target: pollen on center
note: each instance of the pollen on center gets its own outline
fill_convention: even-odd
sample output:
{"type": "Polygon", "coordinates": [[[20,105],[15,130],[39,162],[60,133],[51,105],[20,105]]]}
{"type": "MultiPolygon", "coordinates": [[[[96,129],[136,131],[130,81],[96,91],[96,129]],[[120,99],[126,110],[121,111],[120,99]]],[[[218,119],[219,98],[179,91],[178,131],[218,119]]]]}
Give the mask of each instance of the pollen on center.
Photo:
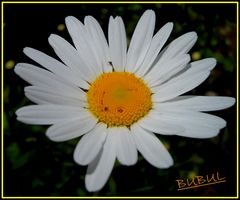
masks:
{"type": "Polygon", "coordinates": [[[91,85],[87,93],[87,98],[89,109],[98,119],[100,121],[110,126],[129,126],[136,122],[147,114],[152,107],[151,91],[148,86],[144,83],[142,79],[136,77],[134,74],[126,72],[112,72],[108,73],[104,73],[98,77],[96,79],[91,85]]]}

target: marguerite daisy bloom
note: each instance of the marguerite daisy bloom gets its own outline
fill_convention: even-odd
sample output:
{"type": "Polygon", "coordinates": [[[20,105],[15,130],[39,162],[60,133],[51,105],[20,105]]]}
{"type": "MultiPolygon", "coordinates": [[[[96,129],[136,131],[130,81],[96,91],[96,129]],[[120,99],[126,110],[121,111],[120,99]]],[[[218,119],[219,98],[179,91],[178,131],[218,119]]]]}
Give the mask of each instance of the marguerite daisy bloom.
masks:
{"type": "Polygon", "coordinates": [[[154,133],[166,135],[176,135],[194,138],[208,138],[216,136],[222,128],[226,126],[225,120],[203,112],[224,109],[231,106],[235,103],[235,99],[230,97],[194,96],[184,96],[183,94],[198,86],[208,77],[216,62],[215,58],[208,58],[190,63],[190,57],[188,53],[197,40],[197,33],[189,32],[174,40],[162,50],[173,28],[173,23],[166,23],[154,36],[155,20],[155,13],[151,10],[147,10],[140,19],[136,27],[128,48],[124,24],[121,17],[110,17],[108,32],[108,43],[98,22],[92,16],[86,16],[83,23],[71,16],[66,18],[66,25],[75,47],[59,36],[53,34],[48,38],[50,43],[61,62],[37,50],[28,47],[24,49],[24,53],[43,67],[43,68],[27,63],[18,63],[14,69],[17,74],[32,85],[25,88],[25,96],[38,105],[22,107],[16,112],[18,121],[30,124],[47,125],[52,125],[45,134],[52,140],[58,142],[65,141],[82,136],[74,152],[74,160],[81,165],[88,165],[85,180],[85,184],[88,191],[96,191],[101,189],[109,178],[116,159],[123,165],[133,165],[138,161],[138,150],[148,162],[158,168],[167,168],[173,165],[173,159],[154,133]]]}

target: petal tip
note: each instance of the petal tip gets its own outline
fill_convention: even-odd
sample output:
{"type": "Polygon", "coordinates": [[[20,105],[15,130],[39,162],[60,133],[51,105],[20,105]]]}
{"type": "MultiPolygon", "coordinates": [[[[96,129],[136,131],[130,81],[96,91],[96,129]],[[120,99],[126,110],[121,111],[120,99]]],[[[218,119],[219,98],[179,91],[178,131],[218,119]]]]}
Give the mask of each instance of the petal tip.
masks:
{"type": "Polygon", "coordinates": [[[66,17],[65,18],[65,22],[67,26],[68,24],[69,23],[73,22],[78,19],[73,16],[68,16],[66,17]]]}
{"type": "Polygon", "coordinates": [[[73,160],[78,164],[82,166],[84,166],[88,165],[88,163],[82,159],[76,151],[74,151],[73,156],[73,160]]]}
{"type": "Polygon", "coordinates": [[[166,25],[170,26],[168,27],[173,27],[174,23],[172,22],[168,22],[166,25]]]}
{"type": "Polygon", "coordinates": [[[61,37],[57,35],[52,33],[52,34],[49,35],[48,40],[53,40],[57,38],[57,37],[61,37]]]}
{"type": "Polygon", "coordinates": [[[17,116],[17,120],[19,120],[19,117],[21,108],[15,111],[15,115],[17,116]]]}
{"type": "Polygon", "coordinates": [[[94,183],[91,184],[90,180],[88,179],[88,175],[86,175],[85,180],[85,186],[88,192],[96,192],[102,189],[104,185],[100,186],[98,184],[94,183]]]}
{"type": "Polygon", "coordinates": [[[206,65],[209,65],[209,70],[213,70],[211,69],[215,68],[216,64],[217,64],[217,60],[214,58],[207,58],[205,59],[204,59],[206,63],[206,65]]]}
{"type": "Polygon", "coordinates": [[[17,74],[19,74],[20,66],[22,64],[18,63],[17,63],[14,68],[14,72],[17,74]]]}
{"type": "Polygon", "coordinates": [[[161,28],[166,29],[170,32],[172,31],[174,24],[173,22],[169,22],[167,23],[161,28]]]}
{"type": "Polygon", "coordinates": [[[25,54],[32,48],[28,47],[24,47],[23,50],[23,51],[25,54]]]}
{"type": "Polygon", "coordinates": [[[228,108],[229,107],[233,106],[236,102],[236,99],[233,97],[227,97],[228,104],[228,108]]]}
{"type": "Polygon", "coordinates": [[[188,37],[190,41],[196,41],[198,37],[197,33],[194,31],[190,31],[192,32],[189,32],[185,34],[184,33],[185,37],[188,37]]]}
{"type": "Polygon", "coordinates": [[[147,10],[143,13],[146,14],[144,13],[150,14],[155,14],[154,10],[150,9],[147,10]]]}

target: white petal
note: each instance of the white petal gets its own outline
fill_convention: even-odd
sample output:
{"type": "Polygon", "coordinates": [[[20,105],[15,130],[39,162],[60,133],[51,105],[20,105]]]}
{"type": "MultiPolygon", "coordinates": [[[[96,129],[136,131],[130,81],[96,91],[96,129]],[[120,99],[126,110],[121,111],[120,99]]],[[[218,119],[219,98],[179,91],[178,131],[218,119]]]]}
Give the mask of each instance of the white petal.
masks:
{"type": "Polygon", "coordinates": [[[48,129],[46,133],[47,137],[51,140],[57,142],[67,141],[68,140],[79,137],[84,134],[92,130],[96,124],[98,122],[97,121],[92,115],[88,114],[89,113],[85,111],[79,118],[71,119],[67,119],[63,121],[56,123],[49,128],[48,129]]]}
{"type": "Polygon", "coordinates": [[[193,70],[192,73],[193,73],[204,70],[209,70],[209,71],[213,69],[216,65],[217,63],[215,58],[204,58],[206,59],[199,60],[191,63],[190,66],[190,68],[191,66],[193,70]]]}
{"type": "Polygon", "coordinates": [[[172,58],[180,54],[186,54],[193,46],[196,43],[197,39],[197,34],[194,32],[189,32],[179,37],[173,41],[162,51],[160,55],[159,54],[160,59],[165,60],[169,60],[167,59],[172,58]]]}
{"type": "Polygon", "coordinates": [[[48,89],[49,90],[55,91],[69,95],[78,99],[78,98],[83,100],[84,101],[86,97],[86,94],[81,89],[74,85],[68,83],[63,80],[59,77],[58,77],[54,74],[48,71],[30,64],[22,63],[18,63],[15,67],[14,69],[15,73],[19,75],[20,77],[28,82],[33,85],[48,89]]]}
{"type": "Polygon", "coordinates": [[[216,66],[216,60],[213,58],[207,58],[205,59],[190,63],[187,69],[183,72],[178,75],[176,75],[173,78],[162,85],[154,87],[151,88],[152,92],[157,93],[153,95],[153,101],[158,102],[162,102],[176,97],[186,92],[187,92],[201,84],[209,75],[211,70],[216,66]]]}
{"type": "Polygon", "coordinates": [[[180,71],[184,69],[191,59],[189,54],[184,54],[182,55],[176,56],[176,57],[165,62],[161,62],[161,60],[154,66],[153,67],[144,77],[144,80],[152,87],[159,85],[166,81],[170,78],[176,74],[180,71]]]}
{"type": "Polygon", "coordinates": [[[183,70],[174,75],[174,78],[182,74],[184,74],[184,72],[188,72],[186,74],[189,76],[205,71],[210,71],[215,67],[217,63],[215,58],[206,58],[204,59],[192,62],[186,66],[187,67],[183,70]]]}
{"type": "Polygon", "coordinates": [[[206,80],[210,73],[210,71],[197,69],[197,70],[193,67],[190,68],[190,69],[176,77],[173,78],[166,83],[157,87],[153,88],[151,88],[153,92],[155,92],[156,93],[152,95],[153,102],[162,102],[176,97],[193,89],[199,85],[205,80],[206,80]]]}
{"type": "Polygon", "coordinates": [[[83,107],[87,107],[87,103],[81,98],[74,98],[63,93],[59,93],[54,90],[49,90],[41,87],[35,86],[29,86],[24,88],[25,94],[25,96],[33,102],[37,104],[53,104],[66,105],[78,107],[83,108],[83,107]]]}
{"type": "Polygon", "coordinates": [[[110,17],[109,24],[108,33],[109,43],[110,55],[112,63],[114,67],[115,71],[124,71],[124,69],[126,62],[127,42],[125,28],[123,21],[121,17],[116,17],[114,20],[113,17],[110,17]]]}
{"type": "Polygon", "coordinates": [[[115,128],[111,128],[114,133],[112,133],[116,135],[116,149],[117,157],[120,163],[124,165],[134,165],[137,161],[137,149],[132,135],[128,128],[124,127],[117,127],[115,128]]]}
{"type": "Polygon", "coordinates": [[[91,192],[100,190],[105,184],[107,181],[110,175],[114,165],[116,157],[115,141],[114,137],[114,133],[110,132],[108,134],[104,145],[102,151],[88,167],[87,172],[85,179],[85,184],[88,191],[91,192]]]}
{"type": "Polygon", "coordinates": [[[161,111],[162,108],[166,108],[175,110],[178,109],[186,109],[196,111],[210,111],[221,110],[230,107],[235,104],[235,98],[230,97],[212,96],[179,96],[170,101],[165,102],[161,103],[155,103],[154,105],[154,109],[161,111]]]}
{"type": "Polygon", "coordinates": [[[140,19],[136,27],[131,40],[128,51],[127,56],[126,71],[133,72],[135,72],[141,65],[146,55],[152,40],[153,33],[155,26],[155,13],[151,10],[146,10],[140,19]]]}
{"type": "Polygon", "coordinates": [[[27,47],[22,51],[26,54],[26,55],[41,65],[45,68],[52,72],[63,79],[75,84],[80,87],[85,88],[83,89],[88,89],[89,85],[82,79],[78,76],[77,76],[66,66],[62,63],[55,59],[35,49],[34,49],[27,47]]]}
{"type": "Polygon", "coordinates": [[[83,114],[85,114],[86,110],[84,113],[83,109],[78,108],[69,106],[57,105],[29,105],[31,106],[26,106],[21,108],[16,111],[17,119],[25,123],[32,124],[51,124],[55,123],[71,118],[77,118],[83,114]]]}
{"type": "Polygon", "coordinates": [[[216,136],[219,132],[220,129],[225,127],[226,125],[226,121],[219,117],[212,115],[204,113],[191,111],[175,110],[176,111],[166,109],[162,109],[163,115],[164,117],[174,124],[183,126],[185,128],[184,132],[181,132],[176,135],[194,138],[208,138],[216,136]]]}
{"type": "Polygon", "coordinates": [[[90,44],[96,57],[98,57],[100,67],[101,65],[102,67],[103,70],[103,66],[108,64],[109,60],[109,48],[105,36],[101,27],[97,21],[96,19],[91,16],[86,16],[84,20],[85,27],[90,38],[90,44]]]}
{"type": "Polygon", "coordinates": [[[158,168],[167,168],[173,165],[173,160],[171,156],[164,146],[154,134],[146,131],[139,126],[138,127],[137,123],[132,126],[131,127],[132,134],[134,137],[137,147],[140,152],[149,163],[158,168]]]}
{"type": "Polygon", "coordinates": [[[151,44],[145,57],[143,62],[136,72],[136,76],[137,75],[141,77],[147,73],[157,56],[163,46],[167,40],[173,28],[173,23],[168,22],[170,23],[165,24],[154,36],[152,39],[151,44]]]}
{"type": "Polygon", "coordinates": [[[100,151],[105,141],[107,134],[106,124],[99,124],[98,123],[94,129],[90,131],[90,133],[84,135],[78,143],[74,152],[74,161],[81,165],[86,165],[93,161],[94,157],[95,159],[96,157],[100,151]]]}
{"type": "Polygon", "coordinates": [[[72,16],[68,16],[65,20],[68,31],[71,36],[75,46],[81,56],[81,58],[89,69],[90,70],[95,73],[95,72],[98,74],[102,73],[102,68],[101,64],[98,60],[98,56],[97,58],[94,53],[94,49],[91,44],[92,42],[90,37],[86,29],[82,23],[79,20],[72,16]]]}
{"type": "Polygon", "coordinates": [[[172,135],[180,133],[184,131],[184,129],[181,125],[177,125],[173,123],[175,122],[170,122],[163,117],[165,116],[160,113],[156,113],[155,111],[151,111],[148,115],[143,118],[144,119],[139,120],[138,125],[147,130],[152,132],[164,135],[172,135]]]}
{"type": "Polygon", "coordinates": [[[68,66],[69,66],[76,75],[80,77],[86,81],[89,82],[94,81],[97,75],[91,69],[86,66],[88,66],[82,59],[80,55],[74,47],[64,39],[57,35],[53,34],[51,34],[49,38],[48,37],[49,43],[53,48],[55,52],[62,61],[68,66]]]}
{"type": "Polygon", "coordinates": [[[105,73],[110,72],[114,71],[113,70],[113,67],[110,63],[110,61],[108,64],[103,66],[103,70],[105,73]]]}

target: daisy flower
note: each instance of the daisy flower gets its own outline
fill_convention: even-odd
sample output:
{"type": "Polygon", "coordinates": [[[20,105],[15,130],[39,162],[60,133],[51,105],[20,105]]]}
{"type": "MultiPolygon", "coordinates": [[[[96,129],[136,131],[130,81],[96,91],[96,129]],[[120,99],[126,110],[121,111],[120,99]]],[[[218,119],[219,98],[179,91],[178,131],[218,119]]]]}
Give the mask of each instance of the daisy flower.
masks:
{"type": "Polygon", "coordinates": [[[189,32],[179,37],[163,48],[173,28],[173,23],[167,23],[154,35],[155,12],[147,9],[141,17],[136,27],[128,48],[124,23],[121,17],[110,17],[108,29],[108,42],[99,24],[92,16],[86,16],[83,24],[73,16],[66,17],[66,26],[74,44],[73,46],[58,35],[51,34],[48,40],[61,62],[37,50],[27,47],[23,51],[29,57],[43,67],[25,63],[18,63],[15,68],[15,72],[23,79],[32,85],[24,88],[26,97],[37,104],[23,107],[16,111],[17,119],[26,124],[51,125],[46,132],[47,137],[52,141],[61,142],[82,136],[76,147],[73,157],[76,163],[87,166],[87,171],[85,179],[85,184],[88,191],[98,191],[105,185],[111,173],[116,159],[123,165],[134,165],[138,159],[138,150],[151,165],[160,168],[168,168],[173,165],[172,157],[155,134],[170,135],[175,135],[194,138],[210,138],[216,136],[222,128],[226,127],[226,120],[203,112],[224,109],[231,106],[235,103],[235,99],[230,97],[196,96],[182,95],[200,85],[208,76],[216,64],[215,58],[208,58],[190,63],[191,58],[188,52],[196,42],[198,35],[194,32],[189,32]]]}

